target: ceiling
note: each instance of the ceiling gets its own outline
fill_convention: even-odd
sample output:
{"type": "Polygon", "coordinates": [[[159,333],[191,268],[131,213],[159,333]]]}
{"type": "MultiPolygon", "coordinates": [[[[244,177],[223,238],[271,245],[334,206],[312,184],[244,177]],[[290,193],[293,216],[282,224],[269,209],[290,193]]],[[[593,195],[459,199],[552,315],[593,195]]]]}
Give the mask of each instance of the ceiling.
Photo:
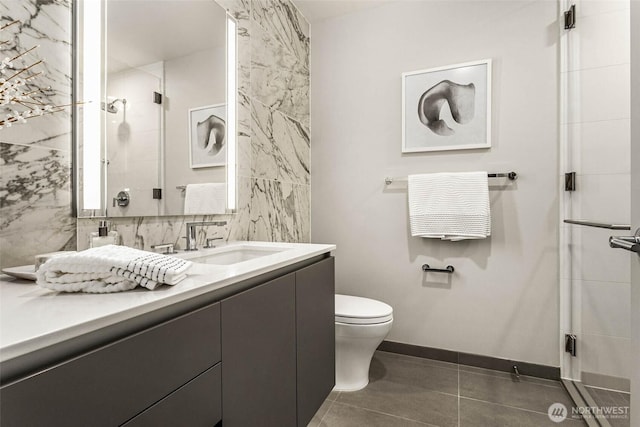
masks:
{"type": "Polygon", "coordinates": [[[291,0],[310,23],[355,12],[364,9],[376,7],[391,2],[391,0],[291,0]]]}

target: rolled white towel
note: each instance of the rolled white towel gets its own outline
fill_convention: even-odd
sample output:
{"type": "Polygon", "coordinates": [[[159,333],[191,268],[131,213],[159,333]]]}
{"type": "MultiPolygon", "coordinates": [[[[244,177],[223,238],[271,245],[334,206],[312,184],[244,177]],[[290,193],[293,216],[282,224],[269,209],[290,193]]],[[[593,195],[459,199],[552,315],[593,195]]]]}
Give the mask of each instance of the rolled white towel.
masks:
{"type": "Polygon", "coordinates": [[[116,245],[108,245],[66,255],[62,255],[51,259],[41,266],[37,273],[37,284],[43,287],[57,291],[74,292],[108,293],[132,289],[139,285],[148,289],[153,290],[159,284],[175,285],[186,277],[186,272],[192,264],[192,262],[169,256],[116,245]]]}

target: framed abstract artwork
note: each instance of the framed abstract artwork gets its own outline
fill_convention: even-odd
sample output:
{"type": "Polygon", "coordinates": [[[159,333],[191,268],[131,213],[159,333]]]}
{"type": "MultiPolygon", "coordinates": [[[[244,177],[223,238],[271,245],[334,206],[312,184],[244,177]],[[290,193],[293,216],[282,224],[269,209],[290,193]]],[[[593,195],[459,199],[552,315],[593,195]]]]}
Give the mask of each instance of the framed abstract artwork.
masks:
{"type": "Polygon", "coordinates": [[[213,105],[195,108],[189,110],[189,135],[190,163],[191,168],[199,168],[208,167],[225,166],[226,162],[226,104],[213,105]]]}
{"type": "Polygon", "coordinates": [[[403,73],[402,77],[402,153],[467,149],[490,148],[491,144],[491,59],[403,73]]]}

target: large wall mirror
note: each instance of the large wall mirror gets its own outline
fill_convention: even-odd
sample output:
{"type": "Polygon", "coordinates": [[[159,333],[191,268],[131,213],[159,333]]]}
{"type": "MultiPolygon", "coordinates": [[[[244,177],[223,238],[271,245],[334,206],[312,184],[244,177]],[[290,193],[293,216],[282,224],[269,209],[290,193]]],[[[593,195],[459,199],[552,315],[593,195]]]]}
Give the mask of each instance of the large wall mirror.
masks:
{"type": "Polygon", "coordinates": [[[80,102],[76,122],[78,196],[78,215],[119,217],[180,215],[225,213],[233,209],[235,181],[235,22],[215,0],[167,0],[152,2],[145,0],[85,0],[78,2],[76,13],[76,99],[80,102]]]}

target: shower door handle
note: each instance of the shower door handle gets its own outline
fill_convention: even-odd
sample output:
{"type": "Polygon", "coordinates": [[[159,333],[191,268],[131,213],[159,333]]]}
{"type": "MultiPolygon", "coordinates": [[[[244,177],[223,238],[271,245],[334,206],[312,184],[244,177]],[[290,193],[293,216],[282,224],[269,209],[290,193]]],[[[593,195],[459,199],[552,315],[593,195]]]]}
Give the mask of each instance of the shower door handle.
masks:
{"type": "Polygon", "coordinates": [[[611,248],[618,248],[623,249],[634,252],[640,254],[640,227],[636,232],[634,236],[609,236],[609,244],[611,248]]]}

